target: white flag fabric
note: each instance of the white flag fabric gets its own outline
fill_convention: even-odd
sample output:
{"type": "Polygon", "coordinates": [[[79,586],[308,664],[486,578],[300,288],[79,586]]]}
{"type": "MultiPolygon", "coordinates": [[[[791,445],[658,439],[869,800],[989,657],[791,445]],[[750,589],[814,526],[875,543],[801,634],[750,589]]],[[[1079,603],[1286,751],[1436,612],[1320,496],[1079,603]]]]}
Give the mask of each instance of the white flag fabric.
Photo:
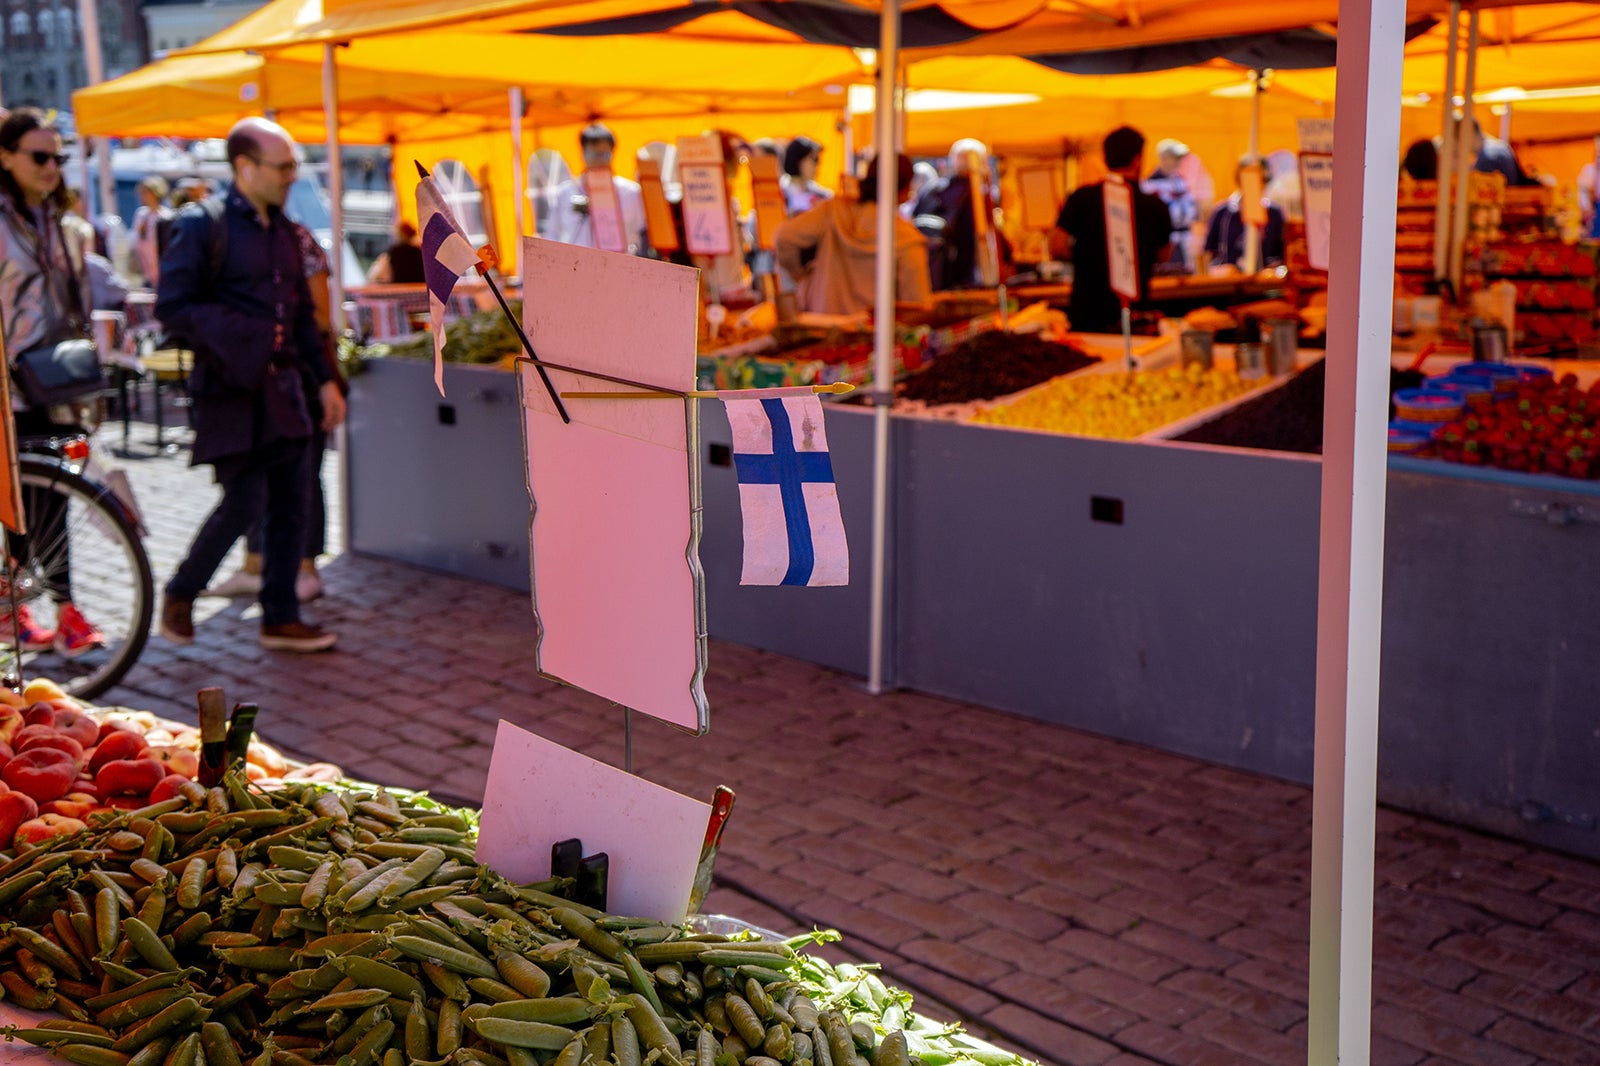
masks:
{"type": "Polygon", "coordinates": [[[754,390],[747,397],[735,392],[721,393],[733,434],[735,467],[740,491],[744,547],[741,585],[839,586],[849,584],[848,550],[824,428],[821,402],[808,389],[786,390],[754,390]]]}
{"type": "Polygon", "coordinates": [[[418,183],[416,195],[425,280],[429,294],[430,323],[435,342],[435,382],[440,394],[444,395],[443,379],[444,311],[456,282],[464,272],[479,264],[478,255],[454,219],[431,177],[424,177],[418,183]]]}

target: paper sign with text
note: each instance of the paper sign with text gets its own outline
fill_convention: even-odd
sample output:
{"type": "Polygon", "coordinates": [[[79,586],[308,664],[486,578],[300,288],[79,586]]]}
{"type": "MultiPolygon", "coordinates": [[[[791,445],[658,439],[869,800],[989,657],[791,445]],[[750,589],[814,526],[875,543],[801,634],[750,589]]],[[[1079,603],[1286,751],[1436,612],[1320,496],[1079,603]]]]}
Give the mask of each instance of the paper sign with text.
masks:
{"type": "Polygon", "coordinates": [[[780,179],[780,166],[777,157],[757,153],[751,156],[750,163],[755,215],[756,246],[768,251],[774,247],[774,238],[777,228],[787,219],[787,208],[780,179]]]}
{"type": "Polygon", "coordinates": [[[1330,261],[1333,187],[1332,174],[1333,155],[1320,153],[1302,153],[1299,158],[1302,202],[1309,264],[1315,269],[1328,270],[1330,261]]]}
{"type": "Polygon", "coordinates": [[[1056,189],[1056,169],[1051,166],[1029,166],[1019,168],[1016,173],[1023,228],[1031,230],[1048,230],[1054,227],[1059,217],[1060,202],[1056,189]]]}
{"type": "Polygon", "coordinates": [[[1333,153],[1334,118],[1301,118],[1296,120],[1300,152],[1305,153],[1329,154],[1333,153]]]}
{"type": "Polygon", "coordinates": [[[687,249],[691,254],[711,256],[732,254],[734,247],[729,197],[719,137],[713,134],[678,138],[679,175],[683,186],[682,206],[687,249]]]}
{"type": "Polygon", "coordinates": [[[590,223],[595,247],[604,251],[623,252],[628,251],[621,206],[609,167],[592,167],[586,171],[583,181],[588,198],[590,223]]]}
{"type": "Polygon", "coordinates": [[[681,246],[677,229],[666,194],[659,161],[642,154],[638,158],[637,179],[640,185],[649,242],[654,249],[661,252],[677,251],[681,246]]]}
{"type": "Polygon", "coordinates": [[[1240,205],[1241,220],[1247,225],[1264,229],[1268,220],[1268,212],[1264,203],[1264,167],[1258,163],[1242,167],[1239,174],[1240,192],[1241,196],[1240,205]]]}
{"type": "Polygon", "coordinates": [[[608,854],[608,912],[674,924],[684,918],[710,812],[710,806],[568,749],[501,719],[498,726],[485,789],[476,853],[476,859],[519,885],[549,878],[551,844],[574,838],[582,842],[583,855],[608,854]]]}
{"type": "Polygon", "coordinates": [[[1103,184],[1104,221],[1107,239],[1107,250],[1110,286],[1128,304],[1140,299],[1138,267],[1131,190],[1117,175],[1108,175],[1103,184]]]}
{"type": "MultiPolygon", "coordinates": [[[[696,402],[687,398],[625,399],[578,397],[563,399],[572,423],[562,422],[535,367],[521,362],[518,367],[532,514],[530,541],[532,598],[537,628],[536,663],[541,672],[688,731],[704,733],[710,717],[703,682],[707,662],[704,577],[698,561],[700,468],[690,449],[699,417],[696,402]]],[[[697,272],[694,268],[526,237],[523,246],[525,331],[540,359],[682,394],[696,387],[697,272]]],[[[560,392],[638,394],[638,389],[566,370],[546,369],[551,383],[560,392]]]]}

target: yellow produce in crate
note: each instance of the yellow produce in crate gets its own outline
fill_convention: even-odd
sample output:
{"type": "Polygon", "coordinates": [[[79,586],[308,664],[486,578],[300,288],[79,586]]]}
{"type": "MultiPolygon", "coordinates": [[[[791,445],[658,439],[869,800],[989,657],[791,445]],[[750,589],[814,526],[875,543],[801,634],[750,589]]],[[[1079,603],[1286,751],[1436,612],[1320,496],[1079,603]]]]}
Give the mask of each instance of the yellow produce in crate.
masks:
{"type": "Polygon", "coordinates": [[[972,417],[974,422],[1110,439],[1131,439],[1245,394],[1262,384],[1258,381],[1243,381],[1231,370],[1176,366],[1161,370],[1129,373],[1098,373],[1071,375],[1046,383],[1014,399],[978,410],[972,417]]]}

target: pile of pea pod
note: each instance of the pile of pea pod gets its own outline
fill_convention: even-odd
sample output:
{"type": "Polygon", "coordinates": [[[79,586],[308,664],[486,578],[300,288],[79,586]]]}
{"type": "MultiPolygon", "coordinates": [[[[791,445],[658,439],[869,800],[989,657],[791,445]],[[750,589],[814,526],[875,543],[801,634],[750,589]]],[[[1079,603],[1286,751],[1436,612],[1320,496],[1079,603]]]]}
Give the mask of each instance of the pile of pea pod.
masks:
{"type": "Polygon", "coordinates": [[[515,885],[475,862],[473,814],[439,806],[419,795],[298,783],[262,793],[231,772],[217,788],[188,787],[180,797],[111,818],[76,836],[57,838],[0,863],[0,988],[18,1006],[59,1015],[4,1035],[45,1047],[78,1066],[399,1066],[604,1066],[900,1066],[1023,1061],[943,1039],[955,1030],[884,1028],[885,1011],[863,1012],[839,997],[828,965],[795,952],[819,933],[793,942],[741,939],[607,914],[564,898],[571,882],[515,885]]]}

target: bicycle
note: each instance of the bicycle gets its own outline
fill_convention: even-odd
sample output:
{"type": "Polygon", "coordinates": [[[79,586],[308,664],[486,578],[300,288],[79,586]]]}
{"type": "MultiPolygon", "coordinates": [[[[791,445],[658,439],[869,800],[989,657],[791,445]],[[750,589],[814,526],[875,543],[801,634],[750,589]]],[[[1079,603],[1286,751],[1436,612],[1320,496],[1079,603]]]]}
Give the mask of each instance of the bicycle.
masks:
{"type": "Polygon", "coordinates": [[[21,651],[21,664],[16,663],[16,639],[10,627],[0,626],[0,653],[10,660],[9,672],[50,677],[73,697],[90,701],[120,681],[140,655],[148,638],[154,607],[154,587],[151,566],[142,539],[142,522],[125,480],[101,476],[92,464],[87,431],[76,435],[19,438],[18,465],[23,514],[31,533],[12,546],[12,566],[6,579],[0,579],[0,615],[10,615],[13,602],[30,604],[42,624],[53,625],[55,608],[70,581],[71,600],[101,630],[105,643],[71,654],[57,647],[21,651]],[[48,520],[55,513],[62,515],[59,524],[48,520]]]}

